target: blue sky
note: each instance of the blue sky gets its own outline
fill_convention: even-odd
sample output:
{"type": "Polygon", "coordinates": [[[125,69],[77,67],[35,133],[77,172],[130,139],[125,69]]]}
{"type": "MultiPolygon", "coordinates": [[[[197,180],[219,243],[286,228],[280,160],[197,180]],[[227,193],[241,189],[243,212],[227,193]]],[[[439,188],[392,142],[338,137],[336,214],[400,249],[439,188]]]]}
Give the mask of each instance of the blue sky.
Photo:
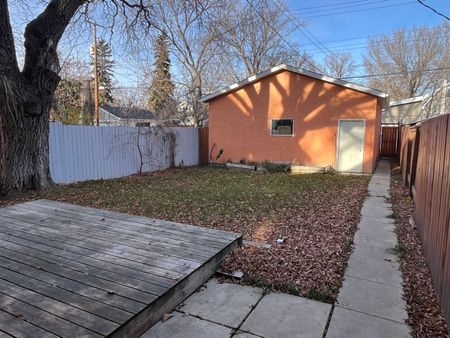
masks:
{"type": "MultiPolygon", "coordinates": [[[[446,20],[442,17],[437,15],[414,0],[318,0],[286,0],[292,13],[303,22],[311,33],[331,51],[348,52],[352,53],[357,63],[361,63],[361,54],[365,52],[367,37],[390,33],[395,30],[405,28],[409,30],[415,25],[438,25],[446,20]]],[[[307,51],[314,52],[314,56],[319,60],[325,55],[307,39],[303,33],[296,31],[292,36],[299,44],[304,46],[307,51]]],[[[426,0],[425,3],[450,16],[450,0],[426,0]]]]}
{"type": "MultiPolygon", "coordinates": [[[[285,0],[291,15],[296,16],[296,20],[292,19],[294,30],[290,37],[300,46],[300,51],[304,50],[313,55],[316,60],[320,62],[324,55],[294,24],[301,22],[317,41],[333,52],[351,52],[357,64],[361,64],[362,56],[366,49],[367,37],[377,36],[381,34],[390,34],[395,30],[404,28],[409,30],[415,25],[428,25],[432,26],[442,23],[445,19],[421,5],[415,0],[285,0]]],[[[119,54],[112,46],[116,63],[115,76],[119,86],[134,86],[138,84],[139,76],[138,65],[128,58],[135,52],[127,50],[119,54]]],[[[22,36],[25,23],[38,12],[42,9],[42,2],[28,2],[29,8],[17,7],[10,1],[10,12],[17,37],[22,36]]],[[[77,46],[71,52],[84,59],[89,59],[89,47],[92,42],[92,36],[88,26],[84,32],[75,32],[77,46]]],[[[450,17],[450,0],[422,0],[427,4],[450,17]]],[[[151,59],[151,51],[141,50],[139,58],[151,59]]],[[[98,36],[109,38],[108,31],[98,28],[98,36]]],[[[359,75],[365,70],[360,66],[359,75]]]]}

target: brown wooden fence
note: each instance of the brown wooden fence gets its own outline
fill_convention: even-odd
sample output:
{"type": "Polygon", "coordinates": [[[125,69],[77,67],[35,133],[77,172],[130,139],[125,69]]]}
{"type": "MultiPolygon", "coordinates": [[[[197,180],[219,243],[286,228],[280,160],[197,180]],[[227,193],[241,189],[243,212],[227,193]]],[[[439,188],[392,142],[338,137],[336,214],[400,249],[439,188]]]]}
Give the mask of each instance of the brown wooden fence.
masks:
{"type": "Polygon", "coordinates": [[[399,155],[401,168],[402,178],[403,184],[409,188],[412,196],[415,194],[414,186],[415,182],[417,163],[418,157],[418,153],[420,137],[420,128],[414,126],[412,127],[406,126],[401,128],[400,137],[399,155]]]}
{"type": "Polygon", "coordinates": [[[198,130],[199,144],[199,165],[202,166],[208,165],[209,161],[209,144],[208,140],[209,136],[208,128],[206,127],[204,128],[199,128],[198,130]]]}
{"type": "Polygon", "coordinates": [[[399,128],[395,126],[396,127],[388,126],[382,126],[381,144],[380,151],[380,155],[384,157],[393,157],[397,155],[397,151],[398,137],[399,128]]]}
{"type": "Polygon", "coordinates": [[[425,255],[432,274],[434,286],[439,298],[443,315],[450,324],[450,118],[448,114],[425,121],[418,127],[412,127],[406,126],[402,128],[401,137],[400,160],[403,181],[409,188],[414,198],[416,207],[415,216],[415,221],[420,234],[425,255]]]}

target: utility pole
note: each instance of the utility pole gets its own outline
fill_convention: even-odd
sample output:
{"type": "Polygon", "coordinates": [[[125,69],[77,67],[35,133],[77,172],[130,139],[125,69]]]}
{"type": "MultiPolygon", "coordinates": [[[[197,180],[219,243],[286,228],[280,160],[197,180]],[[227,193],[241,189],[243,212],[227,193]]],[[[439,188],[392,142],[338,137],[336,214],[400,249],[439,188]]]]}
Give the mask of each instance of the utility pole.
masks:
{"type": "Polygon", "coordinates": [[[93,25],[93,51],[94,57],[93,55],[94,61],[93,59],[94,66],[93,64],[94,72],[94,107],[96,126],[99,126],[99,84],[98,79],[97,58],[97,48],[96,27],[96,23],[92,21],[93,25]]]}

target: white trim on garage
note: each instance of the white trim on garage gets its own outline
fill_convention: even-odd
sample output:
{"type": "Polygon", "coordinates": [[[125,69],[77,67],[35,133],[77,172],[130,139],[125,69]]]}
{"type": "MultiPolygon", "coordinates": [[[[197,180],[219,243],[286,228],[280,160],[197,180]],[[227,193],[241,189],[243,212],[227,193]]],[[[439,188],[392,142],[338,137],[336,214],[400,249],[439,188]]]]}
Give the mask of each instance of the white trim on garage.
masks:
{"type": "Polygon", "coordinates": [[[316,79],[351,89],[357,91],[365,93],[382,98],[387,98],[388,94],[375,89],[339,79],[334,78],[307,70],[290,66],[285,64],[281,64],[236,83],[207,95],[203,96],[201,99],[202,102],[207,102],[217,97],[236,90],[244,86],[258,81],[268,76],[285,70],[316,79]]]}

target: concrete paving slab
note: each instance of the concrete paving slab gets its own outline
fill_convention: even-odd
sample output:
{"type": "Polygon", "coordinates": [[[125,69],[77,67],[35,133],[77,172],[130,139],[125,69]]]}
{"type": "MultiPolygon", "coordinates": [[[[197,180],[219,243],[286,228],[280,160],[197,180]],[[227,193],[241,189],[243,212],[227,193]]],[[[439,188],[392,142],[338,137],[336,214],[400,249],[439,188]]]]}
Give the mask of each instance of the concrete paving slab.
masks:
{"type": "Polygon", "coordinates": [[[390,170],[385,168],[380,168],[380,170],[377,169],[375,173],[372,176],[373,179],[389,179],[390,177],[390,170]]]}
{"type": "MultiPolygon", "coordinates": [[[[384,197],[374,196],[367,196],[364,202],[367,203],[381,203],[387,206],[390,206],[389,200],[384,197]]],[[[385,188],[389,189],[390,187],[388,186],[385,188]]]]}
{"type": "Polygon", "coordinates": [[[275,293],[270,293],[264,297],[242,325],[241,330],[249,332],[267,338],[277,338],[281,337],[285,338],[294,337],[322,337],[332,305],[291,295],[275,293]]]}
{"type": "Polygon", "coordinates": [[[383,338],[390,337],[403,338],[410,337],[409,329],[407,325],[398,323],[388,320],[372,316],[362,313],[335,306],[326,337],[329,338],[355,337],[376,338],[383,338]]]}
{"type": "Polygon", "coordinates": [[[380,260],[383,261],[392,261],[399,262],[399,257],[397,252],[395,246],[385,245],[384,246],[377,242],[372,240],[373,241],[369,241],[364,245],[360,245],[356,246],[352,254],[352,255],[359,259],[366,261],[380,260]]]}
{"type": "Polygon", "coordinates": [[[374,183],[370,182],[368,186],[368,191],[385,191],[389,192],[389,184],[384,183],[374,183]]]}
{"type": "Polygon", "coordinates": [[[369,196],[374,197],[381,197],[388,198],[390,195],[389,191],[384,189],[383,189],[376,188],[372,189],[368,192],[369,196]]]}
{"type": "Polygon", "coordinates": [[[202,288],[197,292],[190,296],[178,309],[184,313],[200,317],[214,322],[220,324],[236,328],[241,324],[244,319],[261,298],[263,293],[262,289],[253,287],[243,286],[227,283],[218,283],[216,279],[210,279],[206,285],[206,288],[202,288]]]}
{"type": "Polygon", "coordinates": [[[394,225],[385,223],[366,227],[362,224],[355,235],[354,243],[360,242],[375,247],[380,247],[384,249],[394,248],[397,244],[397,239],[396,235],[394,231],[394,225]]]}
{"type": "Polygon", "coordinates": [[[393,223],[385,222],[381,223],[369,222],[367,221],[371,219],[377,219],[374,217],[364,217],[363,221],[358,224],[358,230],[365,234],[370,234],[374,236],[374,241],[380,239],[385,234],[390,237],[392,236],[396,240],[395,230],[395,226],[393,223]]]}
{"type": "Polygon", "coordinates": [[[382,207],[391,208],[391,205],[385,197],[370,196],[365,199],[364,204],[365,205],[373,207],[382,207]]]}
{"type": "Polygon", "coordinates": [[[177,312],[173,312],[173,317],[164,322],[160,321],[143,335],[140,338],[188,338],[186,337],[193,338],[229,338],[232,332],[232,329],[204,320],[177,312]]]}
{"type": "Polygon", "coordinates": [[[401,323],[403,323],[407,317],[404,300],[402,298],[402,290],[401,285],[394,287],[349,276],[345,276],[344,282],[338,296],[338,305],[353,310],[401,323]]]}
{"type": "Polygon", "coordinates": [[[373,231],[380,230],[385,231],[389,231],[393,232],[395,230],[395,226],[394,219],[392,218],[387,217],[383,216],[374,216],[372,217],[361,217],[361,221],[360,219],[358,226],[358,229],[363,230],[368,230],[373,231]]]}
{"type": "Polygon", "coordinates": [[[355,234],[354,241],[354,246],[365,245],[369,245],[374,247],[378,246],[384,249],[387,248],[393,248],[398,244],[394,231],[390,231],[384,238],[381,234],[380,236],[380,231],[375,232],[371,231],[371,232],[360,230],[355,234]]]}
{"type": "Polygon", "coordinates": [[[234,335],[233,334],[233,338],[260,338],[260,336],[257,336],[250,333],[240,331],[238,332],[234,335]]]}
{"type": "Polygon", "coordinates": [[[388,217],[380,216],[378,217],[373,217],[361,218],[361,219],[358,225],[359,228],[366,226],[369,226],[370,228],[377,227],[382,227],[386,224],[390,224],[391,225],[391,229],[395,229],[395,222],[394,218],[388,217]]]}
{"type": "Polygon", "coordinates": [[[370,209],[379,209],[383,208],[392,210],[391,209],[391,204],[387,202],[386,202],[384,197],[372,197],[374,196],[370,197],[365,201],[363,206],[370,209]]]}
{"type": "MultiPolygon", "coordinates": [[[[396,240],[395,227],[395,223],[386,222],[382,222],[376,217],[363,217],[361,221],[358,225],[358,230],[357,235],[360,231],[364,235],[370,235],[369,239],[372,238],[372,241],[376,242],[380,240],[384,239],[384,237],[396,240]]],[[[389,220],[385,218],[384,220],[389,220]]]]}
{"type": "Polygon", "coordinates": [[[363,216],[376,217],[390,217],[394,214],[393,213],[392,209],[385,206],[379,205],[368,204],[364,204],[361,210],[361,215],[363,216]]]}
{"type": "MultiPolygon", "coordinates": [[[[389,184],[379,183],[380,184],[369,183],[368,188],[369,193],[372,191],[380,191],[389,192],[389,188],[390,188],[389,184]]],[[[381,198],[386,199],[386,197],[378,197],[381,198]]]]}
{"type": "Polygon", "coordinates": [[[395,230],[395,227],[394,220],[390,218],[384,217],[365,217],[363,216],[360,221],[358,225],[358,229],[362,231],[375,233],[378,232],[392,232],[392,234],[395,230]]]}
{"type": "Polygon", "coordinates": [[[398,287],[402,284],[402,279],[399,267],[398,258],[394,255],[387,253],[383,254],[382,250],[359,250],[353,254],[351,256],[349,260],[345,275],[365,279],[394,287],[398,287]]]}
{"type": "Polygon", "coordinates": [[[389,188],[390,180],[390,175],[383,175],[381,176],[373,176],[371,180],[370,179],[370,184],[373,185],[381,185],[388,186],[389,188]]]}

